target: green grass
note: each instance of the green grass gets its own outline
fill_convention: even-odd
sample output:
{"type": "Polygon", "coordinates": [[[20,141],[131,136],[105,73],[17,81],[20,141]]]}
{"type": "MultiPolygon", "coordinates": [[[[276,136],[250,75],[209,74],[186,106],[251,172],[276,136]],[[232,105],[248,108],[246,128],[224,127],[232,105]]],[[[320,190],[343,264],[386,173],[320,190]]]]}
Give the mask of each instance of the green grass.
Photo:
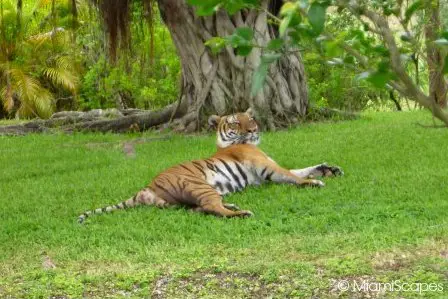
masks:
{"type": "MultiPolygon", "coordinates": [[[[214,136],[173,136],[136,143],[136,158],[131,158],[122,153],[123,142],[142,137],[136,135],[88,134],[60,135],[32,135],[21,137],[0,137],[0,298],[46,298],[53,296],[72,298],[106,298],[164,296],[171,298],[204,297],[216,298],[255,297],[351,297],[377,296],[377,292],[341,292],[334,286],[342,280],[380,282],[433,283],[442,284],[443,291],[413,292],[388,292],[387,297],[448,296],[448,154],[448,129],[425,129],[413,123],[429,119],[426,113],[371,113],[358,120],[334,123],[308,124],[286,131],[263,134],[260,147],[279,163],[287,168],[300,168],[323,162],[341,166],[346,173],[343,177],[324,179],[326,186],[320,189],[301,189],[287,185],[267,185],[249,188],[226,199],[256,213],[252,219],[225,219],[189,212],[182,208],[161,210],[149,206],[90,218],[85,225],[76,224],[77,216],[85,210],[121,201],[131,196],[150,181],[157,173],[174,164],[211,155],[215,151],[214,136]],[[41,262],[48,258],[57,266],[53,269],[46,269],[41,262]]],[[[144,138],[158,137],[153,133],[147,133],[144,138]]]]}

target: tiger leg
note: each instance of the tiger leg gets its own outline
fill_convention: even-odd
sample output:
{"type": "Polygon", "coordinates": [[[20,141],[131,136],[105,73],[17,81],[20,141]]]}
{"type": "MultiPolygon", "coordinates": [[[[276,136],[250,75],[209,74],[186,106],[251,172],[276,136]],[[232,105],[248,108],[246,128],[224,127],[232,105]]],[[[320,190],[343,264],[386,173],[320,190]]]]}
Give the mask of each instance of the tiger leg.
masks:
{"type": "Polygon", "coordinates": [[[309,179],[301,177],[290,171],[280,166],[274,161],[272,159],[266,158],[263,164],[264,168],[261,170],[260,175],[264,180],[271,181],[278,183],[286,183],[293,184],[301,186],[313,186],[322,187],[325,185],[322,181],[314,179],[309,179]]]}
{"type": "Polygon", "coordinates": [[[246,210],[230,210],[223,206],[219,207],[205,207],[200,206],[193,208],[192,211],[213,214],[217,216],[226,217],[238,217],[251,216],[255,215],[250,211],[246,210]]]}
{"type": "Polygon", "coordinates": [[[323,177],[343,175],[344,173],[340,167],[336,166],[328,166],[326,162],[321,164],[301,169],[294,169],[290,170],[292,173],[302,178],[312,178],[321,176],[323,177]]]}
{"type": "MultiPolygon", "coordinates": [[[[193,209],[195,211],[213,214],[217,216],[226,217],[236,217],[251,216],[254,214],[252,212],[245,210],[233,210],[226,208],[222,201],[222,197],[215,189],[208,185],[197,186],[194,184],[190,184],[189,187],[193,189],[189,192],[189,196],[195,199],[197,207],[193,209]]],[[[235,207],[235,205],[232,206],[235,207]]]]}

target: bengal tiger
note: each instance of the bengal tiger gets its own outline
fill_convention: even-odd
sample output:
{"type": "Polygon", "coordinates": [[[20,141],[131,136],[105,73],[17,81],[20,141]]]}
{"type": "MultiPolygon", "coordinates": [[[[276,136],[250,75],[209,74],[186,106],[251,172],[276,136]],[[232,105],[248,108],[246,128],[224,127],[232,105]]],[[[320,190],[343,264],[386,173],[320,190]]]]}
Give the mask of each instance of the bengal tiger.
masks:
{"type": "Polygon", "coordinates": [[[248,210],[241,210],[236,205],[223,202],[223,196],[241,190],[250,185],[258,185],[265,182],[285,183],[300,186],[310,186],[323,187],[325,183],[313,177],[320,176],[331,176],[342,175],[343,171],[338,166],[329,166],[325,163],[302,169],[289,170],[281,167],[272,159],[257,147],[260,141],[259,127],[254,118],[252,108],[244,112],[221,117],[214,115],[209,118],[209,124],[217,127],[217,151],[211,158],[186,162],[170,168],[161,173],[145,188],[132,197],[118,204],[85,212],[79,216],[79,222],[81,223],[92,214],[99,214],[116,210],[130,208],[140,205],[153,205],[161,208],[176,205],[182,205],[191,206],[193,210],[225,217],[246,216],[253,216],[252,212],[248,210]]]}

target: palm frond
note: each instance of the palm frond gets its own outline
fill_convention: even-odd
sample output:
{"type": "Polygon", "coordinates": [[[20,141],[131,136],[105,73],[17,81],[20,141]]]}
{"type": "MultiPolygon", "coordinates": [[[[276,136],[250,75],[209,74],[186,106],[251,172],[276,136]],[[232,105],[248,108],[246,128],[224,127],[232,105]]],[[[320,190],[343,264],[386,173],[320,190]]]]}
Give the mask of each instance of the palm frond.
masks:
{"type": "Polygon", "coordinates": [[[19,117],[34,117],[38,116],[43,118],[47,118],[53,113],[53,96],[49,91],[41,86],[38,80],[28,75],[18,68],[9,70],[11,78],[13,91],[19,99],[21,104],[17,113],[19,117]]]}
{"type": "Polygon", "coordinates": [[[43,75],[53,84],[61,87],[73,93],[76,93],[78,83],[78,79],[75,73],[71,71],[71,64],[66,59],[58,58],[55,63],[55,67],[47,67],[43,69],[43,75]]]}
{"type": "Polygon", "coordinates": [[[0,99],[3,104],[4,109],[8,112],[11,112],[14,107],[14,103],[12,89],[10,85],[6,85],[8,86],[4,86],[0,92],[0,99]]]}

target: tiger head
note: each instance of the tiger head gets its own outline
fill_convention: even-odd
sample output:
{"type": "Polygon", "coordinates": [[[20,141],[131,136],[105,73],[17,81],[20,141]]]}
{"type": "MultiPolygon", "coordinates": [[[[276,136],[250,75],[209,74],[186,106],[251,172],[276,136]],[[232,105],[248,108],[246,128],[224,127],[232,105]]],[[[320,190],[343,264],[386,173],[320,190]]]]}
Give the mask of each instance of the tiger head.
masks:
{"type": "Polygon", "coordinates": [[[220,148],[224,148],[236,144],[249,144],[258,145],[260,141],[258,125],[254,118],[254,112],[250,107],[246,112],[231,114],[232,115],[221,116],[213,115],[209,117],[208,122],[211,127],[217,127],[217,146],[220,148]]]}

